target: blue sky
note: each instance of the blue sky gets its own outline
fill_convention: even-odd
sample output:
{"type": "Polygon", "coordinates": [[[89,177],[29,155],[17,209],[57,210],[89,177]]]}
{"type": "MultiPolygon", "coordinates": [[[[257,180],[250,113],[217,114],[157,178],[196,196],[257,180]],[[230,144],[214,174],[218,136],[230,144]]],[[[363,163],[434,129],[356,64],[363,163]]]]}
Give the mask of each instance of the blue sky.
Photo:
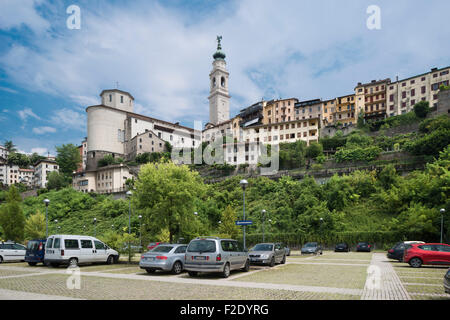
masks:
{"type": "Polygon", "coordinates": [[[387,1],[365,0],[277,1],[261,0],[209,1],[193,0],[135,1],[113,0],[54,1],[36,0],[0,0],[0,142],[11,140],[24,152],[54,153],[55,145],[66,143],[79,144],[86,135],[85,107],[99,103],[99,94],[103,89],[114,88],[119,81],[119,88],[130,92],[136,99],[136,112],[193,127],[193,120],[208,121],[208,106],[209,74],[216,45],[216,35],[223,35],[222,43],[230,73],[231,115],[261,99],[296,97],[300,99],[329,98],[352,93],[356,83],[385,78],[406,77],[426,72],[433,67],[450,66],[450,31],[444,27],[450,10],[450,2],[446,0],[405,0],[387,1]],[[66,8],[73,3],[81,8],[81,30],[71,30],[66,27],[66,8]],[[381,10],[381,30],[369,30],[366,26],[368,5],[378,5],[381,10]]]}

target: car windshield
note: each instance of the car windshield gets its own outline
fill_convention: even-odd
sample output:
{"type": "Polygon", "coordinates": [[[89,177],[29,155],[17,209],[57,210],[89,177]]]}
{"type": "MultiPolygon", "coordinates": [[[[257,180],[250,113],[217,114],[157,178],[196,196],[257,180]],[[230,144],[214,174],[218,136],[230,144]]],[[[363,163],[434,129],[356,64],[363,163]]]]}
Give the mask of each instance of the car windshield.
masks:
{"type": "Polygon", "coordinates": [[[272,251],[273,249],[273,245],[271,244],[258,244],[254,247],[253,247],[251,251],[272,251]]]}
{"type": "Polygon", "coordinates": [[[368,245],[368,243],[366,242],[361,242],[357,244],[361,246],[362,245],[368,245]]]}
{"type": "Polygon", "coordinates": [[[197,240],[190,243],[187,250],[189,252],[204,252],[206,253],[211,252],[215,252],[216,250],[216,245],[215,241],[207,240],[197,240]]]}
{"type": "Polygon", "coordinates": [[[166,253],[170,252],[173,248],[172,246],[160,245],[156,247],[151,250],[151,252],[155,252],[166,253]]]}
{"type": "Polygon", "coordinates": [[[317,245],[318,244],[313,242],[311,243],[307,243],[303,246],[307,248],[310,247],[316,247],[317,245]]]}
{"type": "Polygon", "coordinates": [[[41,241],[29,241],[27,245],[27,249],[35,251],[36,250],[38,250],[40,242],[41,241]]]}

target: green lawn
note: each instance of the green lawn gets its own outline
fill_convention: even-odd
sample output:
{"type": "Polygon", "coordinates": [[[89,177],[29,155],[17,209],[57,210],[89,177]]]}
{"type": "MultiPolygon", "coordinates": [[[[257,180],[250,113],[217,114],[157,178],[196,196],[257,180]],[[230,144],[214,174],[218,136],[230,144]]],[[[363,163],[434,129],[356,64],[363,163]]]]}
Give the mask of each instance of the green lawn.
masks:
{"type": "Polygon", "coordinates": [[[363,289],[365,284],[367,268],[362,266],[344,266],[322,265],[301,265],[289,264],[275,269],[269,269],[238,278],[231,281],[257,282],[261,282],[279,284],[304,285],[309,286],[317,286],[343,288],[363,289]]]}

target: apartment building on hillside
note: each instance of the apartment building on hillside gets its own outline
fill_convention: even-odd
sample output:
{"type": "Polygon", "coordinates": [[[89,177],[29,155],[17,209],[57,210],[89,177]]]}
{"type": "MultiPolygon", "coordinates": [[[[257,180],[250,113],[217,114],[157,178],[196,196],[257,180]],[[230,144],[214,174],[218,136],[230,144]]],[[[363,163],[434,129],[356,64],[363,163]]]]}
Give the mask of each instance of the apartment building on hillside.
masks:
{"type": "Polygon", "coordinates": [[[428,101],[431,107],[436,107],[438,102],[438,95],[440,86],[444,85],[448,86],[450,81],[450,67],[440,69],[434,68],[429,72],[401,80],[391,83],[387,86],[387,94],[388,116],[400,115],[412,111],[415,104],[421,101],[428,101]]]}

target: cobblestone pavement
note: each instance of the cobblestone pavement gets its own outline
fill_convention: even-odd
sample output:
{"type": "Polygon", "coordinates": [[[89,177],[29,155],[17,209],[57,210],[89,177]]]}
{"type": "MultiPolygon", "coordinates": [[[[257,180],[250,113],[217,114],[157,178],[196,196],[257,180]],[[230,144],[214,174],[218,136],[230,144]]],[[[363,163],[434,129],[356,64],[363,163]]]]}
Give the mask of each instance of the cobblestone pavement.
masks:
{"type": "Polygon", "coordinates": [[[0,289],[0,300],[72,300],[76,298],[74,298],[63,296],[59,296],[44,294],[34,293],[14,290],[0,289]]]}
{"type": "MultiPolygon", "coordinates": [[[[370,255],[324,253],[324,256],[313,256],[300,259],[290,256],[287,263],[270,268],[265,266],[252,266],[250,272],[235,272],[227,279],[220,278],[215,275],[201,275],[192,279],[185,273],[178,275],[166,273],[147,274],[135,265],[91,266],[81,267],[81,289],[68,290],[66,284],[68,277],[64,268],[30,267],[24,264],[0,264],[0,299],[63,299],[67,298],[86,299],[234,299],[285,299],[300,300],[313,299],[317,300],[326,299],[404,300],[415,299],[447,299],[450,295],[440,294],[438,282],[438,274],[431,269],[414,271],[406,268],[397,274],[398,268],[393,266],[382,253],[372,253],[372,260],[366,260],[370,255]],[[358,273],[361,279],[352,286],[324,279],[319,274],[324,268],[333,274],[358,273]],[[291,282],[273,281],[288,271],[289,266],[316,278],[305,281],[301,279],[291,282]],[[374,281],[370,273],[377,269],[380,275],[378,283],[374,281]],[[433,281],[428,281],[427,274],[434,275],[433,281]],[[264,280],[251,281],[256,276],[264,280]],[[424,290],[420,291],[416,289],[419,285],[424,290]]],[[[298,274],[295,269],[288,272],[298,274]]]]}
{"type": "Polygon", "coordinates": [[[371,264],[368,270],[368,275],[361,299],[364,300],[411,300],[411,298],[391,264],[387,259],[384,254],[378,253],[373,253],[371,264]]]}

